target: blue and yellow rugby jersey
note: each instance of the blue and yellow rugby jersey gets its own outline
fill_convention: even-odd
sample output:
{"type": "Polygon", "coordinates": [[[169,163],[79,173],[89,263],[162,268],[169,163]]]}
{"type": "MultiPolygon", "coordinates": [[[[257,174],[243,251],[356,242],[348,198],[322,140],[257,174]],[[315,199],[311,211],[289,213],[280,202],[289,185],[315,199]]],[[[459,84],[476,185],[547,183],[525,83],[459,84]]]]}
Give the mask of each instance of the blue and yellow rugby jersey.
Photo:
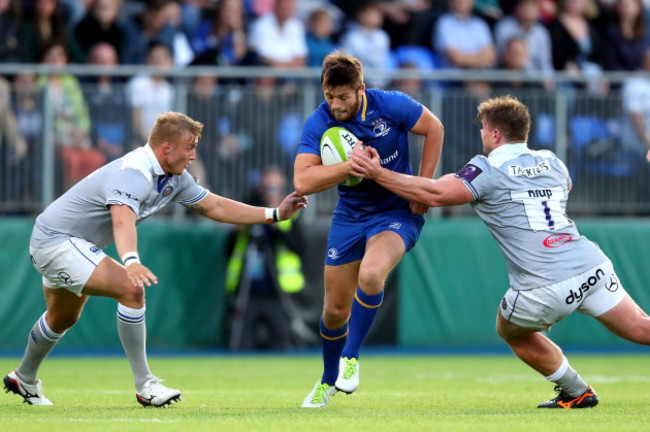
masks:
{"type": "MultiPolygon", "coordinates": [[[[333,116],[327,103],[323,102],[306,121],[300,143],[298,153],[308,153],[320,156],[320,141],[324,132],[330,127],[342,127],[351,131],[360,140],[376,149],[381,157],[381,166],[400,173],[412,174],[409,157],[408,140],[408,131],[415,126],[423,111],[422,105],[404,93],[377,89],[366,89],[359,112],[354,118],[346,122],[339,122],[333,116]]],[[[408,208],[408,201],[394,194],[371,180],[363,180],[359,185],[352,187],[338,185],[340,199],[337,207],[343,210],[347,209],[362,212],[374,213],[390,209],[408,208]]]]}

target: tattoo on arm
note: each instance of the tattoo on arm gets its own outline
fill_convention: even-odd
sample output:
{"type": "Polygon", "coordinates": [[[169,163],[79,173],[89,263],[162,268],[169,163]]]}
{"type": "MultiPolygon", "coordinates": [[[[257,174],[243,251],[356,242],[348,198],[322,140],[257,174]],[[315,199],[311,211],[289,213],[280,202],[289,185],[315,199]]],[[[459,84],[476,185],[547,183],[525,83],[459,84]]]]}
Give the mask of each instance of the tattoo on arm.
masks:
{"type": "Polygon", "coordinates": [[[186,209],[187,208],[194,213],[200,215],[205,216],[207,212],[207,211],[204,207],[199,204],[192,204],[190,205],[185,205],[186,209]]]}

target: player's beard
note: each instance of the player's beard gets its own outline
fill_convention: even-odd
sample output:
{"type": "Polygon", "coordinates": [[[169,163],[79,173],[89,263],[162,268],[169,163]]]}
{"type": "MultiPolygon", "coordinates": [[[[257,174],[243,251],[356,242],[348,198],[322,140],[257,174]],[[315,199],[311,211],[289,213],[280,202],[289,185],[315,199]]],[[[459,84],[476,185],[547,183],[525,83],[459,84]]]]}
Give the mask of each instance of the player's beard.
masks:
{"type": "Polygon", "coordinates": [[[361,97],[357,95],[356,97],[356,101],[354,105],[354,106],[349,109],[346,109],[345,113],[346,115],[341,117],[333,111],[332,112],[336,120],[342,122],[346,122],[350,120],[355,117],[359,110],[361,105],[361,97]]]}

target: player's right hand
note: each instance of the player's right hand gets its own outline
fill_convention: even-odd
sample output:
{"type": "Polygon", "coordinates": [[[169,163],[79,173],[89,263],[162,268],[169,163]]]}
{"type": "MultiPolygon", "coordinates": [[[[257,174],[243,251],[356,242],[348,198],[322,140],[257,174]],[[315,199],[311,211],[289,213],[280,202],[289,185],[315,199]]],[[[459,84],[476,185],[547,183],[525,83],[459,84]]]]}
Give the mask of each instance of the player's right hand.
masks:
{"type": "Polygon", "coordinates": [[[127,276],[134,286],[144,288],[145,284],[149,288],[152,284],[157,284],[158,280],[156,276],[146,267],[140,263],[135,263],[126,267],[127,276]]]}

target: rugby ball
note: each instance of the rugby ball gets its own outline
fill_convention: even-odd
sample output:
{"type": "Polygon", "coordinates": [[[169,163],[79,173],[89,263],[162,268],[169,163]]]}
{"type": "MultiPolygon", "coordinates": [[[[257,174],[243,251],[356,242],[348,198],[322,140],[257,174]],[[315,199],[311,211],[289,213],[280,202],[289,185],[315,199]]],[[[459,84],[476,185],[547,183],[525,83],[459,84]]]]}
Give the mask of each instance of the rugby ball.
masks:
{"type": "MultiPolygon", "coordinates": [[[[320,145],[321,161],[324,166],[329,166],[348,161],[353,148],[358,139],[352,132],[340,127],[332,127],[325,131],[321,139],[320,145]]],[[[344,181],[340,183],[345,186],[357,186],[362,180],[362,178],[350,176],[344,181]]]]}

